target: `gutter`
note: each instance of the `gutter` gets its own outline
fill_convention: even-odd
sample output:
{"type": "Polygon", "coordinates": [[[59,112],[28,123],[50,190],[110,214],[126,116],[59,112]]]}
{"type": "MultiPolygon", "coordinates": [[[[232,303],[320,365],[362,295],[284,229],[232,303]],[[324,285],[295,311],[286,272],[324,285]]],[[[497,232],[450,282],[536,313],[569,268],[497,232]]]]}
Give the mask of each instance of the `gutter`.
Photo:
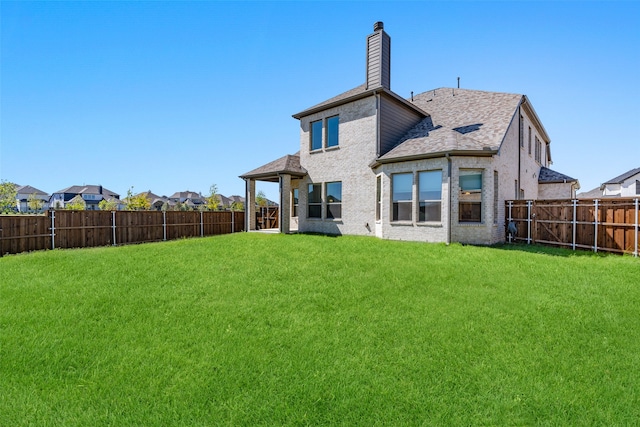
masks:
{"type": "Polygon", "coordinates": [[[384,164],[401,162],[434,158],[452,156],[463,156],[486,157],[490,157],[498,153],[498,150],[488,148],[481,150],[455,150],[430,153],[383,159],[378,158],[373,160],[369,165],[372,169],[384,164]]]}
{"type": "Polygon", "coordinates": [[[451,201],[452,199],[451,176],[452,168],[452,161],[448,152],[445,155],[448,164],[447,169],[447,174],[448,196],[448,221],[447,234],[446,245],[450,245],[451,241],[451,237],[452,215],[451,216],[452,209],[451,201]]]}

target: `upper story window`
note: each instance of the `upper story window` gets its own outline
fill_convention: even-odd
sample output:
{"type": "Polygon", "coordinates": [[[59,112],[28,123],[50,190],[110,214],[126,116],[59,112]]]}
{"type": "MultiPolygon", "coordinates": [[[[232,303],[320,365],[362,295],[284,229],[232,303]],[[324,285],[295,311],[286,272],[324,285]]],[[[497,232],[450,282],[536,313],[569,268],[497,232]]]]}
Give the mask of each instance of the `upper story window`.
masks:
{"type": "Polygon", "coordinates": [[[329,148],[339,146],[339,116],[336,115],[325,119],[314,121],[310,123],[310,150],[313,151],[320,150],[324,148],[329,148]]]}
{"type": "Polygon", "coordinates": [[[528,127],[528,154],[531,155],[532,153],[532,141],[531,137],[532,135],[531,131],[531,127],[528,127]]]}
{"type": "Polygon", "coordinates": [[[640,195],[640,180],[636,180],[636,195],[640,195]]]}
{"type": "Polygon", "coordinates": [[[524,118],[521,114],[519,124],[519,141],[520,147],[524,148],[524,118]]]}
{"type": "Polygon", "coordinates": [[[482,170],[460,170],[459,183],[460,192],[459,197],[459,222],[482,222],[482,170]]]}
{"type": "Polygon", "coordinates": [[[392,174],[392,192],[393,206],[392,221],[412,221],[412,197],[413,173],[392,174]]]}
{"type": "Polygon", "coordinates": [[[418,186],[419,190],[418,194],[419,200],[419,221],[423,222],[426,221],[441,221],[441,202],[442,180],[442,170],[435,170],[433,171],[418,172],[418,186]]]}
{"type": "Polygon", "coordinates": [[[338,146],[339,142],[339,131],[338,133],[339,125],[339,116],[329,117],[326,121],[327,133],[326,148],[331,147],[338,146]]]}
{"type": "Polygon", "coordinates": [[[541,145],[539,140],[537,136],[535,138],[535,159],[539,164],[541,161],[541,145]]]}
{"type": "Polygon", "coordinates": [[[318,150],[322,148],[322,120],[311,122],[311,145],[310,150],[318,150]]]}

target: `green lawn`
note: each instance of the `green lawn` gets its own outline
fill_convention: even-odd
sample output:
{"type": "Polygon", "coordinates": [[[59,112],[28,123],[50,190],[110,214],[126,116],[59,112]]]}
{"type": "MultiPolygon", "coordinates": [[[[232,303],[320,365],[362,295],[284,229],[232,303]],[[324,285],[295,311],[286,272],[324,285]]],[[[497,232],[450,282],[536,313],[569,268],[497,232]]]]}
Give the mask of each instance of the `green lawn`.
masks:
{"type": "Polygon", "coordinates": [[[215,237],[122,247],[40,252],[0,258],[0,426],[70,426],[351,425],[640,425],[640,260],[626,256],[600,256],[534,247],[485,248],[385,241],[372,238],[242,233],[215,237]]]}

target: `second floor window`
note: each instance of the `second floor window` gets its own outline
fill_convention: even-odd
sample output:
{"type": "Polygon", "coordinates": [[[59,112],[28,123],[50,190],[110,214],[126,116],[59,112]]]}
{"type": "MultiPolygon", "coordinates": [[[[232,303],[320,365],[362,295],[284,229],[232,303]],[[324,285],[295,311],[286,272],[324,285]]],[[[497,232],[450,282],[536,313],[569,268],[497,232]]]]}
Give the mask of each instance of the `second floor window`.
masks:
{"type": "Polygon", "coordinates": [[[326,148],[331,147],[338,146],[339,142],[339,131],[338,133],[339,125],[339,116],[334,116],[327,119],[326,124],[327,122],[327,133],[326,148]]]}
{"type": "Polygon", "coordinates": [[[310,151],[322,150],[324,148],[338,147],[339,143],[339,116],[333,116],[328,118],[311,122],[310,125],[310,151]]]}
{"type": "Polygon", "coordinates": [[[311,122],[311,145],[310,150],[320,150],[322,147],[322,120],[311,122]]]}

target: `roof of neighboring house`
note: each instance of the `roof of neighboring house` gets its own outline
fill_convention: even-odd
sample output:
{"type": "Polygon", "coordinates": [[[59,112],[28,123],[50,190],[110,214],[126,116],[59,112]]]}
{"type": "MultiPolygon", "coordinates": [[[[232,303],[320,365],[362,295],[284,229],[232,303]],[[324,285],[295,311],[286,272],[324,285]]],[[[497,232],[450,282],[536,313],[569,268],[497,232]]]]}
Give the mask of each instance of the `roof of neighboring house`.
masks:
{"type": "Polygon", "coordinates": [[[85,185],[81,186],[71,186],[62,190],[54,192],[54,194],[60,194],[64,193],[75,194],[91,194],[102,195],[106,197],[112,197],[119,198],[119,194],[118,194],[99,185],[85,185]]]}
{"type": "Polygon", "coordinates": [[[237,195],[233,195],[228,198],[233,202],[237,202],[244,203],[245,201],[245,197],[237,195]]]}
{"type": "Polygon", "coordinates": [[[32,194],[48,196],[48,193],[45,192],[34,187],[27,185],[23,186],[17,186],[16,190],[18,194],[26,194],[30,195],[32,194]]]}
{"type": "Polygon", "coordinates": [[[379,93],[384,94],[394,99],[409,108],[424,116],[428,114],[417,105],[412,103],[398,95],[392,91],[383,87],[369,88],[368,90],[365,83],[361,85],[349,90],[300,112],[293,115],[293,118],[300,119],[311,114],[363,98],[379,93]]]}
{"type": "Polygon", "coordinates": [[[201,200],[203,196],[199,193],[194,192],[187,190],[188,191],[180,192],[176,192],[168,198],[173,199],[182,199],[201,200]]]}
{"type": "Polygon", "coordinates": [[[545,167],[541,167],[538,176],[538,183],[555,183],[578,182],[578,180],[574,178],[568,176],[545,167]]]}
{"type": "Polygon", "coordinates": [[[307,172],[300,164],[300,160],[299,151],[295,154],[291,155],[286,155],[240,176],[240,178],[264,179],[268,181],[277,181],[277,175],[283,173],[295,176],[305,176],[307,172]]]}
{"type": "Polygon", "coordinates": [[[603,197],[603,191],[599,188],[601,187],[597,187],[593,189],[585,192],[578,193],[575,197],[582,199],[592,199],[599,198],[603,197]]]}
{"type": "Polygon", "coordinates": [[[640,174],[640,168],[636,168],[631,170],[608,181],[603,183],[603,185],[606,184],[620,184],[624,182],[626,180],[634,176],[635,175],[640,174]]]}
{"type": "Polygon", "coordinates": [[[391,161],[460,152],[474,152],[479,155],[484,153],[491,155],[498,151],[508,128],[520,104],[526,102],[525,95],[462,89],[440,88],[419,94],[413,97],[413,103],[430,114],[407,133],[394,148],[379,158],[379,162],[391,161]]]}

